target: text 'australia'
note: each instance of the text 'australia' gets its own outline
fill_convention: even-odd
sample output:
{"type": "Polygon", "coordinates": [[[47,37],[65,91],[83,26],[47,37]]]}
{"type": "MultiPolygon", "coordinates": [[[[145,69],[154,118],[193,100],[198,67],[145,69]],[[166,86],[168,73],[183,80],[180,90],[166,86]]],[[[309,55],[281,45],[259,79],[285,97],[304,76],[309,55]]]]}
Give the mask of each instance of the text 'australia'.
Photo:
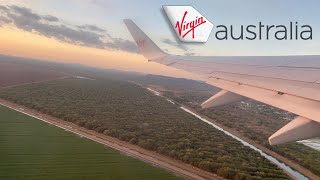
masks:
{"type": "Polygon", "coordinates": [[[312,40],[313,34],[311,25],[301,25],[297,22],[291,22],[286,25],[267,25],[260,22],[256,25],[242,25],[238,27],[234,27],[233,25],[225,26],[227,25],[218,25],[214,27],[215,35],[216,40],[267,40],[271,39],[278,40],[312,40]]]}

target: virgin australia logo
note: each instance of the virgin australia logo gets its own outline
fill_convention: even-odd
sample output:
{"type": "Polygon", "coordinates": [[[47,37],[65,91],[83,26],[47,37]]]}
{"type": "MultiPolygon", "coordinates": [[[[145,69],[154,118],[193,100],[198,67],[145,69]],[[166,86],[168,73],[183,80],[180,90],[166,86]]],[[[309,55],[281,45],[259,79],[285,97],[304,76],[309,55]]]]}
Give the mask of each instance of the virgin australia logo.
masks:
{"type": "Polygon", "coordinates": [[[213,26],[213,24],[209,21],[196,10],[191,6],[163,6],[164,9],[168,17],[178,36],[181,41],[186,42],[206,42],[208,39],[212,30],[213,26]]]}
{"type": "MultiPolygon", "coordinates": [[[[291,21],[284,24],[266,24],[260,21],[260,22],[253,24],[239,25],[241,26],[227,25],[219,24],[214,26],[214,34],[213,38],[217,40],[281,40],[279,41],[288,40],[313,40],[313,30],[311,25],[291,21]]],[[[213,28],[213,24],[196,10],[191,6],[163,6],[164,9],[175,31],[179,38],[183,42],[206,42],[208,39],[213,28]]]]}

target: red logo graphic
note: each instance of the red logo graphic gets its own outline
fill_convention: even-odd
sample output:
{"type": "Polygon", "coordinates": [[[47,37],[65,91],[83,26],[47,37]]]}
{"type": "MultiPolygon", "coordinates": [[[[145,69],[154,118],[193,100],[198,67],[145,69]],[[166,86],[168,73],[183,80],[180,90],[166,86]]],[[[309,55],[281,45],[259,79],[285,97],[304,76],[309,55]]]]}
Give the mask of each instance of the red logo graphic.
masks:
{"type": "Polygon", "coordinates": [[[194,34],[195,28],[196,28],[205,23],[207,22],[202,18],[204,17],[196,17],[196,19],[190,22],[186,22],[185,19],[185,18],[188,13],[186,10],[182,18],[181,22],[179,21],[176,22],[176,24],[175,28],[178,28],[178,32],[181,37],[183,38],[191,32],[192,32],[192,36],[193,40],[195,38],[194,34]]]}
{"type": "Polygon", "coordinates": [[[137,45],[140,47],[144,47],[145,43],[145,42],[144,38],[143,40],[139,40],[137,41],[137,45]]]}

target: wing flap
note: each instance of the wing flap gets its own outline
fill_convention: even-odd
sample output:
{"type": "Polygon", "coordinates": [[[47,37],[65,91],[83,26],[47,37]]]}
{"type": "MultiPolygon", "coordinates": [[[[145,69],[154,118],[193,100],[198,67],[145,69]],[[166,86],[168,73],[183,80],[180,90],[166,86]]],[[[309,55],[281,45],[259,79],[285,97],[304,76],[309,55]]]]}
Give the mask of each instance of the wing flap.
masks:
{"type": "Polygon", "coordinates": [[[248,85],[271,90],[293,95],[310,99],[314,99],[315,100],[320,101],[320,95],[319,91],[320,87],[320,84],[298,81],[287,80],[279,78],[272,78],[256,76],[246,75],[242,74],[228,73],[220,72],[216,72],[211,74],[212,79],[213,78],[219,78],[248,85]]]}
{"type": "Polygon", "coordinates": [[[246,100],[247,98],[231,92],[224,90],[222,90],[207,100],[203,103],[202,102],[201,107],[205,109],[206,108],[215,107],[231,103],[236,102],[243,101],[241,100],[246,100]]]}
{"type": "Polygon", "coordinates": [[[309,99],[288,94],[284,94],[281,92],[265,89],[257,87],[230,81],[218,78],[210,78],[207,83],[225,90],[259,101],[285,110],[299,115],[316,121],[320,122],[320,102],[315,100],[309,99]]]}

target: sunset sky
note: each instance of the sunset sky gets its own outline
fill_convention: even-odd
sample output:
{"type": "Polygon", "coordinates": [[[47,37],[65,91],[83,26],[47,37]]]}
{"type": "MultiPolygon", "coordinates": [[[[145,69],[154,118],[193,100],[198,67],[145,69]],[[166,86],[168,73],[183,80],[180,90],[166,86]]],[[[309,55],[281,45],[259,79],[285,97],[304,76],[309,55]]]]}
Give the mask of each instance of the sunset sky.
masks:
{"type": "Polygon", "coordinates": [[[101,0],[70,0],[66,1],[58,0],[0,0],[0,54],[19,56],[58,61],[80,63],[94,66],[176,76],[192,77],[188,74],[152,63],[147,63],[145,59],[137,53],[137,49],[131,37],[122,20],[126,18],[130,18],[135,21],[140,28],[144,30],[157,45],[169,53],[185,55],[283,55],[320,54],[320,25],[319,21],[320,13],[320,2],[316,0],[303,1],[297,0],[273,0],[265,1],[249,0],[243,1],[229,0],[223,1],[219,0],[187,1],[180,0],[172,1],[159,0],[155,1],[146,0],[130,1],[119,0],[115,1],[101,0]],[[313,41],[278,41],[274,40],[266,41],[236,41],[232,40],[218,41],[211,35],[207,43],[203,44],[182,44],[177,41],[163,12],[162,5],[192,5],[208,19],[215,24],[233,25],[236,27],[242,24],[257,24],[260,20],[266,24],[287,24],[291,21],[311,25],[313,29],[313,41]]]}

